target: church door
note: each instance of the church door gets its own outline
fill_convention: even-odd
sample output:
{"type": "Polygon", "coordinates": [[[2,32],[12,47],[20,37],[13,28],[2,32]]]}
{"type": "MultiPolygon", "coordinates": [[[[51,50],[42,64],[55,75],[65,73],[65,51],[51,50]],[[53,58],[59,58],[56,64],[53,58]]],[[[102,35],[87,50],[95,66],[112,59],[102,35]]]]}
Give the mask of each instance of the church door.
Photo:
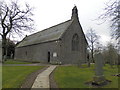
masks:
{"type": "Polygon", "coordinates": [[[48,52],[48,62],[50,62],[50,52],[48,52]]]}

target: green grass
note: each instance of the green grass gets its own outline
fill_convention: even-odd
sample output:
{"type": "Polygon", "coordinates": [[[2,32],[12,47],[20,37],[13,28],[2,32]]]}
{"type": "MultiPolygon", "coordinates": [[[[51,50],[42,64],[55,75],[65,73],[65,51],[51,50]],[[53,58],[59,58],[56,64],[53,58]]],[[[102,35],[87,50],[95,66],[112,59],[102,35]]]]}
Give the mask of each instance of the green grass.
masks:
{"type": "Polygon", "coordinates": [[[31,62],[25,62],[12,60],[8,60],[3,63],[5,64],[31,64],[31,62]]]}
{"type": "MultiPolygon", "coordinates": [[[[103,87],[106,88],[118,88],[118,80],[120,77],[112,76],[113,75],[117,74],[118,73],[118,69],[117,66],[114,66],[114,68],[112,68],[108,65],[107,64],[104,68],[104,72],[106,79],[111,80],[113,82],[110,84],[103,87]]],[[[119,69],[120,69],[120,68],[119,67],[119,69]]]]}
{"type": "Polygon", "coordinates": [[[2,86],[2,65],[0,65],[0,90],[1,90],[2,86]]]}
{"type": "MultiPolygon", "coordinates": [[[[56,69],[54,74],[54,78],[59,88],[92,88],[92,87],[85,84],[85,82],[87,82],[93,80],[93,78],[95,75],[94,69],[94,65],[93,65],[89,68],[84,65],[83,67],[85,68],[80,68],[76,66],[61,66],[56,69]]],[[[104,74],[107,79],[112,81],[112,83],[103,87],[104,88],[117,88],[118,86],[118,77],[112,76],[112,75],[117,73],[118,71],[118,70],[115,66],[112,70],[109,65],[106,65],[104,68],[104,74]]]]}
{"type": "Polygon", "coordinates": [[[2,68],[3,72],[2,70],[2,77],[3,75],[2,80],[2,87],[5,88],[19,88],[24,81],[25,79],[30,73],[35,72],[35,71],[43,68],[43,66],[3,66],[2,68]]]}

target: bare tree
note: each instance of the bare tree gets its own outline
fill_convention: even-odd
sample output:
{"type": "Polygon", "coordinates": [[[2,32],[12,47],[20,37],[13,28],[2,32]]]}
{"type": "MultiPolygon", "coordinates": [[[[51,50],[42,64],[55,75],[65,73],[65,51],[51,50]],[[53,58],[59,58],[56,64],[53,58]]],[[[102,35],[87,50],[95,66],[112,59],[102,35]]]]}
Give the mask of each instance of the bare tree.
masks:
{"type": "MultiPolygon", "coordinates": [[[[95,45],[94,53],[96,54],[97,53],[101,53],[102,52],[104,47],[100,42],[96,42],[95,45]]],[[[98,35],[98,37],[99,37],[99,36],[98,35]]]]}
{"type": "Polygon", "coordinates": [[[106,7],[104,9],[105,12],[101,15],[98,17],[101,19],[103,19],[108,20],[106,19],[111,18],[112,24],[111,26],[113,31],[112,32],[112,37],[113,35],[116,39],[120,38],[120,0],[109,0],[111,1],[107,2],[106,7]]]}
{"type": "Polygon", "coordinates": [[[108,43],[107,48],[106,46],[106,50],[105,48],[102,53],[103,53],[103,55],[105,62],[106,63],[110,64],[110,65],[112,68],[114,64],[117,65],[119,64],[118,57],[119,53],[118,53],[116,48],[115,47],[112,43],[108,43]]]}
{"type": "Polygon", "coordinates": [[[98,41],[99,37],[92,28],[88,30],[86,35],[89,45],[89,49],[91,52],[91,57],[93,63],[94,61],[94,55],[95,45],[98,41]]]}
{"type": "Polygon", "coordinates": [[[23,35],[24,32],[32,31],[33,21],[32,17],[33,15],[32,10],[34,9],[32,8],[27,4],[25,4],[25,8],[24,9],[18,5],[18,2],[16,1],[12,1],[8,4],[4,2],[1,2],[0,9],[1,7],[0,20],[0,34],[2,38],[2,44],[3,52],[3,56],[7,55],[6,54],[6,43],[7,37],[8,35],[13,36],[16,34],[20,36],[23,35]]]}

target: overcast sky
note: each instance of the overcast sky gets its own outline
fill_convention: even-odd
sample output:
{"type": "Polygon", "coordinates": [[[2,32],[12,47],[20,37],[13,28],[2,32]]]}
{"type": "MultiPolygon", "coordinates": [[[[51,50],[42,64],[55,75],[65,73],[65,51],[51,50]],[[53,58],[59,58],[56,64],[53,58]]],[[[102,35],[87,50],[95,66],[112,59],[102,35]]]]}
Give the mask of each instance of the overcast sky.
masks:
{"type": "MultiPolygon", "coordinates": [[[[93,28],[96,32],[98,34],[101,36],[101,43],[105,45],[109,40],[110,42],[110,28],[109,21],[99,25],[100,21],[96,20],[99,15],[103,13],[103,10],[105,6],[105,3],[109,1],[110,0],[19,0],[19,1],[21,5],[25,3],[25,2],[29,4],[30,4],[30,6],[35,8],[33,14],[34,12],[35,28],[36,26],[35,32],[40,31],[44,29],[55,25],[70,19],[71,18],[72,8],[76,5],[78,9],[79,20],[83,29],[83,30],[85,34],[87,30],[91,28],[93,28]]],[[[19,40],[21,40],[20,38],[19,40]]]]}

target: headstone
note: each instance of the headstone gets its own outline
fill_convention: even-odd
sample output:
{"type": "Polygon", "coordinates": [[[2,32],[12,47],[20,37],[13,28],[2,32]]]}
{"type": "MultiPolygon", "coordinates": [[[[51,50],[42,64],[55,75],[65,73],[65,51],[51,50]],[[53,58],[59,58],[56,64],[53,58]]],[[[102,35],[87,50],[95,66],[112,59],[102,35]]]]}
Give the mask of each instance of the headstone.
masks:
{"type": "Polygon", "coordinates": [[[99,53],[95,55],[95,75],[94,80],[96,83],[105,81],[105,78],[103,74],[103,65],[104,67],[103,61],[103,57],[101,53],[99,53]]]}
{"type": "Polygon", "coordinates": [[[99,54],[95,55],[95,72],[96,76],[103,76],[103,58],[101,53],[97,53],[99,54]]]}

